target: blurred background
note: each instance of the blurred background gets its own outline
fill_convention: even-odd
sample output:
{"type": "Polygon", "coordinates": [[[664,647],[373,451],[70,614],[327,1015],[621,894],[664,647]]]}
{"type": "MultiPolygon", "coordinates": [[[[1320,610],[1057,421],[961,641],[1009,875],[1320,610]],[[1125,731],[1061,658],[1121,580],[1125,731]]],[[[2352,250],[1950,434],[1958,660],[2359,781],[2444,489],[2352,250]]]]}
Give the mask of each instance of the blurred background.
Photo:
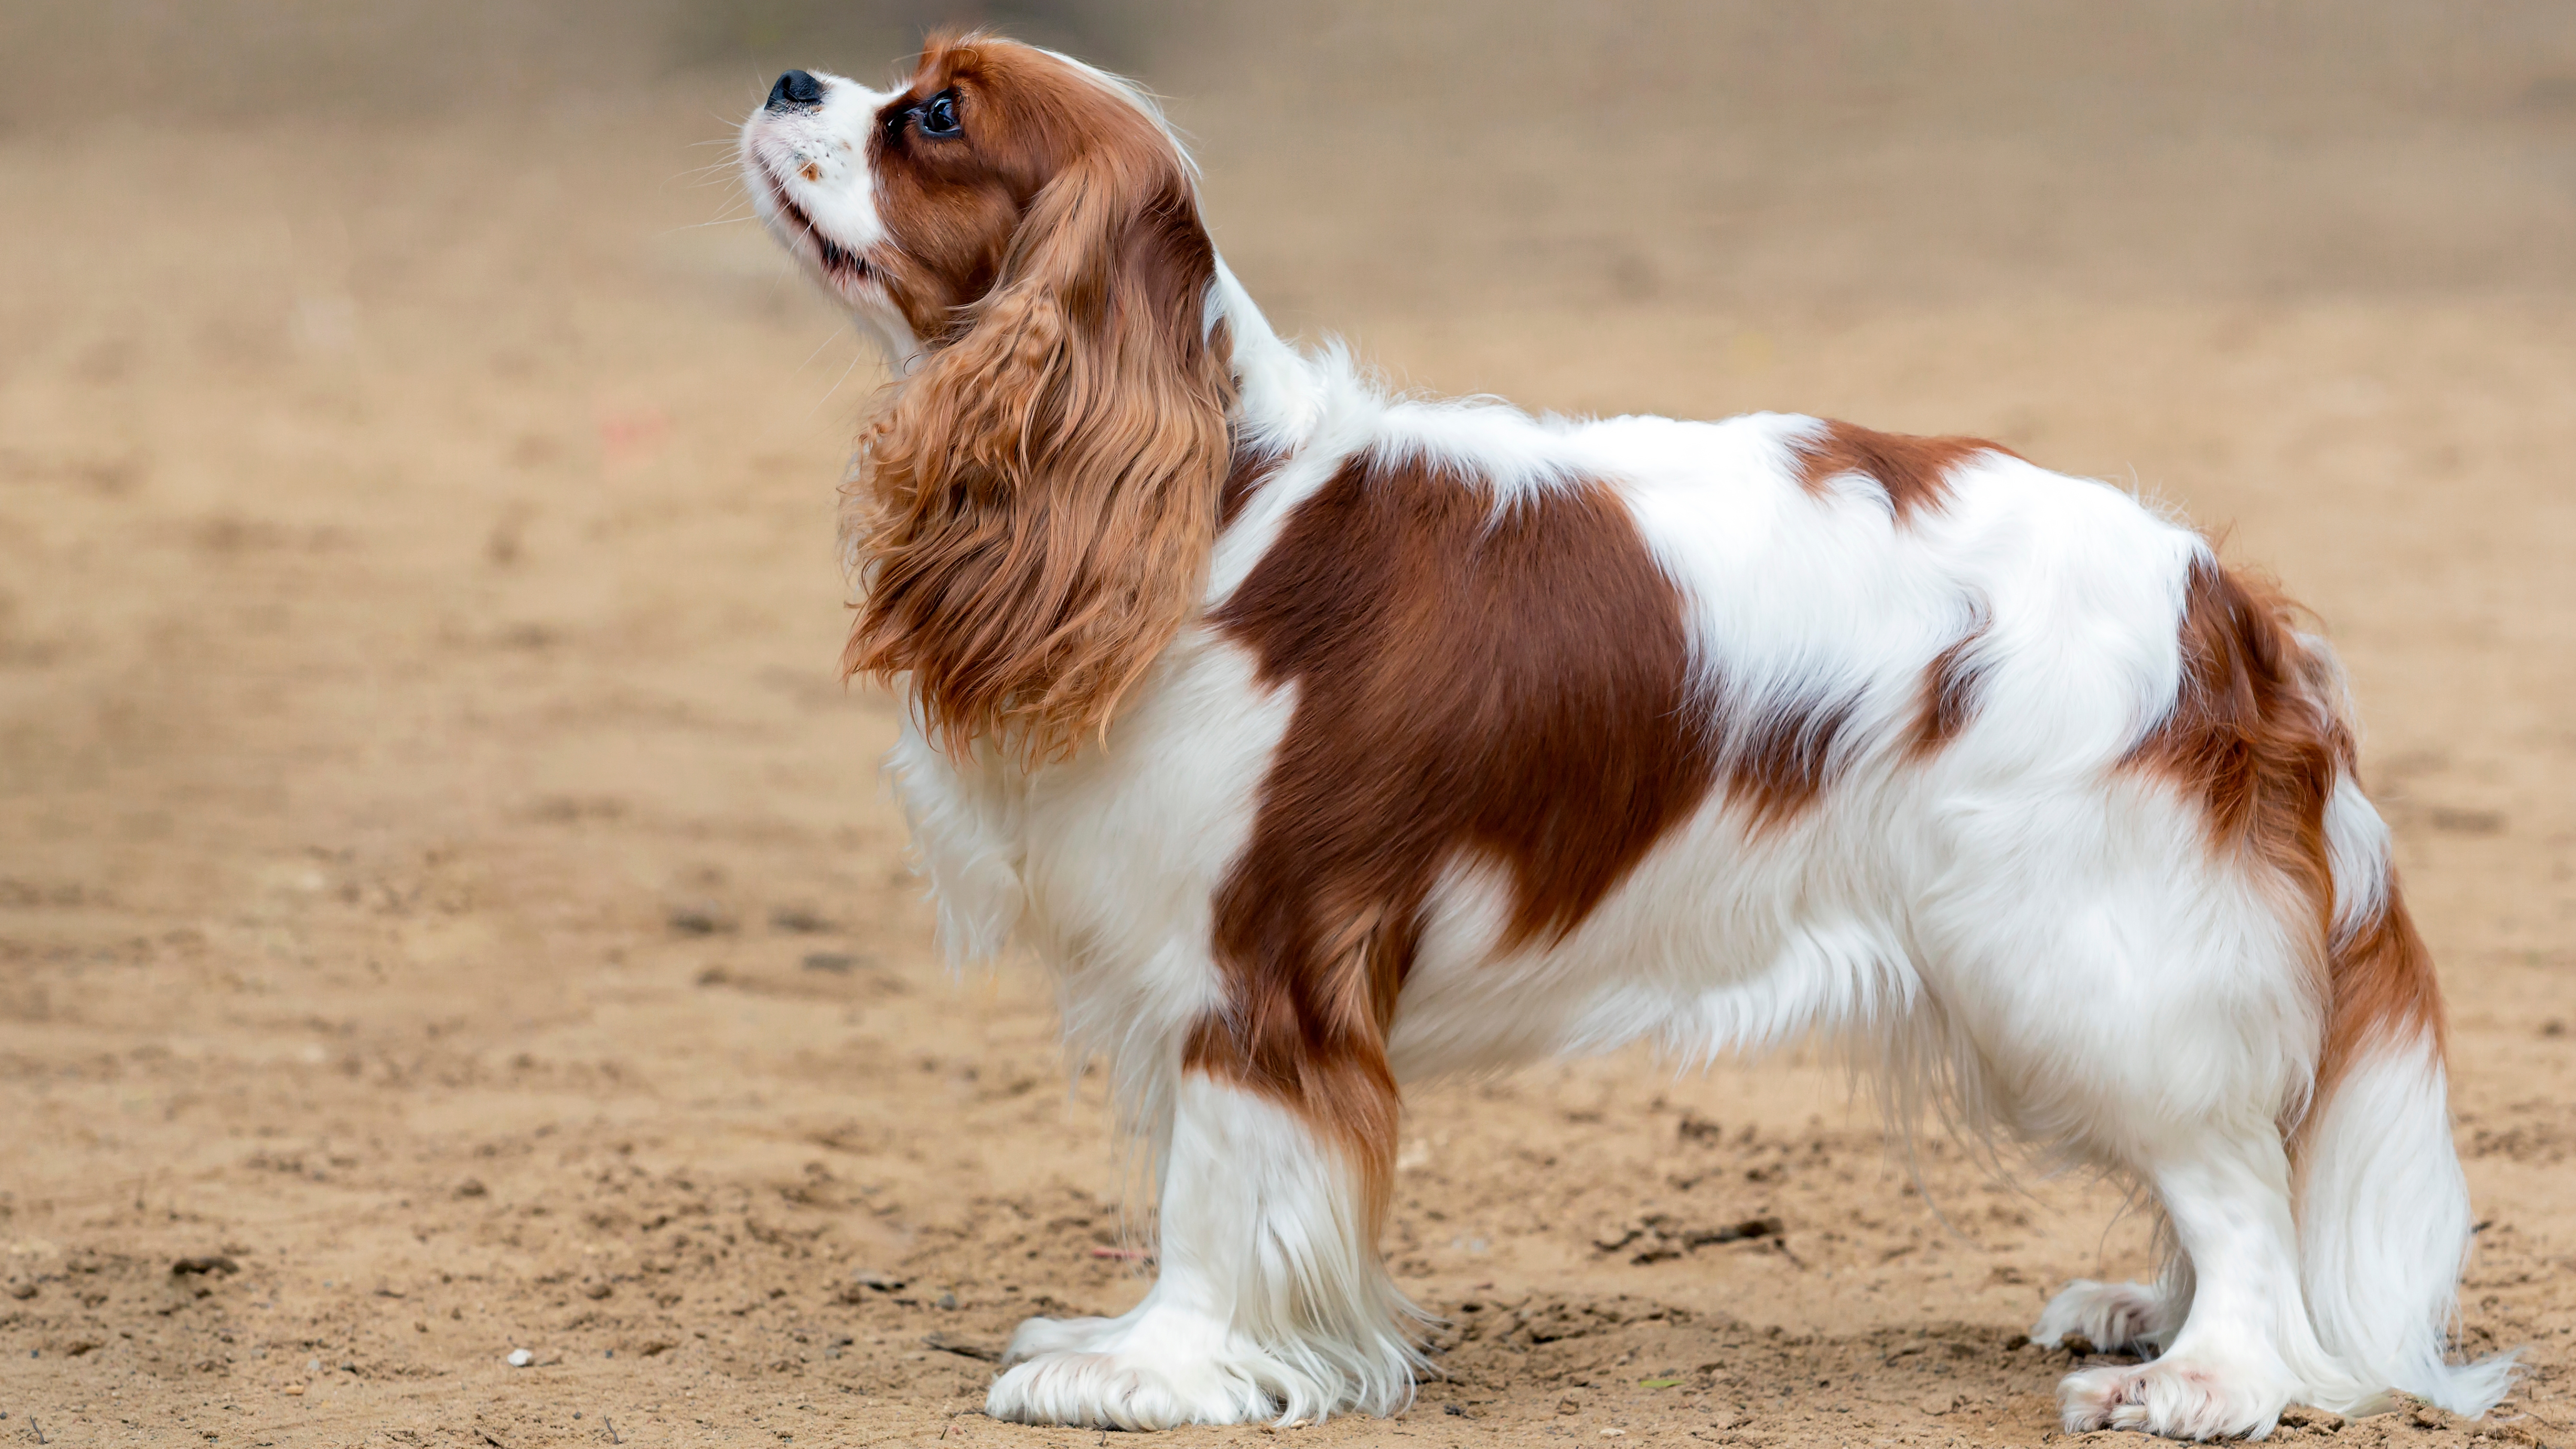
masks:
{"type": "MultiPolygon", "coordinates": [[[[2453,996],[2465,1141],[2503,1287],[2471,1303],[2475,1328],[2509,1342],[2567,1321],[2543,1239],[2572,1233],[2576,988],[2576,7],[2559,0],[1906,0],[965,5],[863,0],[11,0],[0,21],[0,1176],[0,1269],[38,1288],[1,1319],[0,1392],[91,1394],[140,1362],[175,1404],[253,1363],[251,1328],[154,1361],[123,1329],[160,1324],[163,1252],[230,1250],[306,1340],[434,1401],[529,1335],[617,1348],[620,1372],[691,1376],[741,1357],[731,1393],[769,1405],[811,1315],[855,1312],[807,1290],[858,1262],[942,1279],[996,1336],[1022,1288],[975,1277],[1022,1219],[1114,1241],[1114,1161],[1093,1119],[1052,1094],[1048,987],[1022,966],[963,987],[942,980],[873,768],[894,727],[884,699],[834,680],[845,600],[831,542],[835,488],[878,365],[746,217],[731,136],[787,65],[888,80],[934,23],[980,21],[1120,69],[1161,94],[1204,165],[1207,219],[1230,262],[1285,332],[1345,335],[1396,383],[1579,412],[1817,411],[1896,431],[1977,433],[2184,512],[2315,607],[2349,662],[2370,732],[2365,762],[2453,996]],[[619,1203],[649,1169],[653,1191],[771,1253],[780,1306],[703,1320],[752,1268],[660,1253],[619,1203]],[[650,1259],[674,1297],[559,1297],[650,1259]],[[81,1262],[108,1264],[96,1303],[44,1288],[81,1262]],[[351,1283],[414,1295],[417,1334],[351,1283]]],[[[1544,1279],[1580,1301],[1637,1287],[1588,1255],[1590,1225],[1638,1211],[1684,1106],[1787,1141],[1839,1108],[1839,1078],[1815,1066],[1676,1084],[1622,1057],[1481,1097],[1419,1097],[1400,1227],[1415,1292],[1544,1279]],[[1532,1143],[1578,1171],[1513,1176],[1532,1143]]],[[[1843,1177],[1722,1211],[1781,1211],[1815,1276],[1709,1278],[1723,1311],[1840,1331],[1963,1314],[1998,1343],[2053,1278],[2127,1272],[2144,1234],[2096,1240],[2103,1212],[1943,1250],[1863,1126],[1813,1138],[1843,1177]],[[1838,1248],[1801,1234],[1858,1201],[1881,1221],[1838,1248]]],[[[2045,1376],[1994,1357],[1996,1436],[2045,1431],[2045,1376]]],[[[1110,1307],[1128,1282],[1074,1248],[1050,1291],[1110,1307]]],[[[840,1367],[897,1396],[908,1360],[861,1347],[840,1367]]]]}
{"type": "MultiPolygon", "coordinates": [[[[326,133],[483,120],[539,137],[631,110],[638,121],[694,106],[730,120],[786,64],[836,67],[880,83],[933,24],[978,23],[1075,52],[1148,82],[1197,139],[1232,247],[1285,272],[1295,261],[1340,280],[1299,307],[1376,306],[1466,291],[1516,302],[1739,304],[1787,293],[1902,301],[2047,290],[2075,295],[2318,293],[2562,285],[2576,218],[2567,169],[2576,120],[2576,20],[2563,5],[2502,0],[2455,4],[2166,1],[2108,7],[2026,0],[1832,0],[1819,4],[1154,4],[1125,0],[992,7],[921,0],[555,0],[551,3],[106,0],[92,5],[30,0],[0,19],[0,123],[28,139],[134,126],[138,138],[296,124],[326,133]]],[[[496,192],[570,162],[534,144],[482,177],[496,192]]],[[[645,163],[664,133],[631,129],[587,164],[645,163]]]]}
{"type": "MultiPolygon", "coordinates": [[[[490,665],[542,695],[647,659],[701,711],[738,707],[701,652],[824,682],[839,621],[827,515],[853,420],[881,374],[746,214],[732,168],[732,129],[788,64],[889,79],[933,24],[983,23],[1092,57],[1156,89],[1198,152],[1219,245],[1284,331],[1345,334],[1399,385],[1499,392],[1532,407],[1713,416],[1766,406],[1997,437],[2041,460],[2189,507],[2353,631],[2450,629],[2565,644],[2552,551],[2567,540],[2568,304],[2576,278],[2576,8],[2552,2],[1829,0],[1825,3],[943,4],[933,0],[24,1],[0,18],[0,660],[0,810],[100,849],[190,821],[155,792],[182,778],[278,822],[306,795],[484,816],[561,771],[688,780],[705,756],[632,767],[670,742],[551,738],[504,722],[454,729],[461,675],[490,665]],[[387,768],[433,733],[458,775],[387,768]]],[[[2490,721],[2525,690],[2449,653],[2403,673],[2490,721]]]]}

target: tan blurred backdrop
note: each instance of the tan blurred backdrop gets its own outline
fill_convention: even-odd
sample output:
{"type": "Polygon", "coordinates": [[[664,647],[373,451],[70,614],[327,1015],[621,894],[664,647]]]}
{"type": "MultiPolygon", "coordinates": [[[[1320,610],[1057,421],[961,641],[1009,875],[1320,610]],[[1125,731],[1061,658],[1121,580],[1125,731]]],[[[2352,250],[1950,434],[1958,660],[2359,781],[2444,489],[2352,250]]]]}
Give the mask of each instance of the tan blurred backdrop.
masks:
{"type": "MultiPolygon", "coordinates": [[[[2522,1433],[2560,1432],[2576,1213],[2576,589],[2576,4],[2236,0],[1168,5],[1113,0],[955,12],[933,4],[18,0],[0,9],[0,1250],[0,1407],[63,1443],[555,1442],[738,1442],[745,1425],[851,1441],[1009,1438],[971,1417],[992,1347],[1032,1304],[1115,1311],[1137,1294],[1095,1082],[1056,1092],[1049,987],[1025,962],[959,984],[942,976],[873,766],[894,725],[883,697],[834,680],[844,596],[831,545],[834,486],[877,366],[746,217],[731,170],[731,130],[788,64],[884,78],[933,22],[979,19],[1136,75],[1195,142],[1219,246],[1286,331],[1344,334],[1397,382],[1580,412],[1811,410],[1897,430],[1974,432],[2187,511],[2319,609],[2371,721],[2365,761],[2454,1002],[2461,1139],[2487,1227],[2464,1307],[2472,1344],[2536,1343],[2522,1433]],[[212,1253],[239,1270],[173,1278],[171,1260],[212,1253]]],[[[1512,1303],[1518,1330],[1448,1341],[1415,1430],[1510,1444],[1595,1428],[1768,1444],[2040,1442],[2063,1360],[2014,1343],[2055,1282],[2138,1272],[2145,1229],[2085,1183],[2004,1195],[1953,1155],[1926,1159],[1936,1220],[1827,1068],[1804,1055],[1685,1078],[1633,1055],[1412,1097],[1391,1252],[1404,1288],[1453,1320],[1512,1303]],[[1595,1243],[1778,1215],[1787,1237],[1647,1267],[1595,1243]]],[[[2462,1441],[2431,1419],[2388,1440],[2462,1441]]]]}
{"type": "MultiPolygon", "coordinates": [[[[1200,147],[1229,246],[1268,269],[1329,273],[1329,292],[1297,276],[1298,305],[1370,307],[1429,301],[1738,304],[1776,295],[1903,300],[2051,290],[2085,297],[2564,287],[2576,241],[2576,11],[2544,0],[2340,4],[2181,0],[2102,6],[2047,0],[1829,0],[1825,3],[1155,4],[1124,0],[991,7],[918,0],[556,0],[552,3],[320,3],[316,0],[26,0],[0,15],[0,123],[20,138],[72,137],[102,126],[158,136],[297,121],[323,129],[431,124],[469,114],[520,124],[684,94],[727,117],[748,107],[784,65],[838,68],[878,82],[933,24],[982,24],[1092,57],[1161,91],[1200,147]]],[[[145,144],[132,184],[176,159],[145,144]]]]}

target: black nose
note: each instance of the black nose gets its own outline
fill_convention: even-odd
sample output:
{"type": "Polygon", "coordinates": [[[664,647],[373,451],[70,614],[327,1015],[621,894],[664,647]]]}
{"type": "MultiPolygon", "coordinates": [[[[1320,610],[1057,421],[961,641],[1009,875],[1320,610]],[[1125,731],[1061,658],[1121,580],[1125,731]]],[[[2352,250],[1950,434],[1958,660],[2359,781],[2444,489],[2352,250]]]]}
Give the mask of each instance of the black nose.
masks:
{"type": "Polygon", "coordinates": [[[767,108],[775,110],[796,106],[807,106],[817,104],[823,99],[823,86],[813,75],[802,70],[789,70],[779,77],[768,96],[767,108]]]}

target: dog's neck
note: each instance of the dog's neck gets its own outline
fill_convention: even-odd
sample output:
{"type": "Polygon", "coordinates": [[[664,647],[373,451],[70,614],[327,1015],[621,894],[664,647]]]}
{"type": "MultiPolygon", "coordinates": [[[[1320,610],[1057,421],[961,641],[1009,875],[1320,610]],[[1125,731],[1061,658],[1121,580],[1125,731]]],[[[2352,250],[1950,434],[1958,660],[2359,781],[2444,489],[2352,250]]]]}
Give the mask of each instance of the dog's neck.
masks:
{"type": "Polygon", "coordinates": [[[1209,331],[1224,327],[1232,350],[1231,367],[1238,391],[1229,419],[1237,447],[1279,453],[1294,452],[1317,428],[1323,409],[1323,391],[1313,363],[1273,330],[1262,312],[1220,256],[1207,298],[1209,331]]]}

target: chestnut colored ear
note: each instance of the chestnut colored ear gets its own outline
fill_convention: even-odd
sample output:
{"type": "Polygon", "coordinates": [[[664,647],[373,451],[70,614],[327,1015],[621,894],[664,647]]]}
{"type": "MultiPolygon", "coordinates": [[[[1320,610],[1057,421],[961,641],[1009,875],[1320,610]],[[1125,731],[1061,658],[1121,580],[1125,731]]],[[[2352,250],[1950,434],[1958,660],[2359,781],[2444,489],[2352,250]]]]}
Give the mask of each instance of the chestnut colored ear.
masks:
{"type": "Polygon", "coordinates": [[[1142,136],[1099,139],[1042,188],[1019,225],[994,288],[968,308],[862,440],[860,468],[844,523],[866,594],[842,659],[845,673],[909,674],[935,740],[953,752],[980,736],[1027,764],[1064,756],[1096,733],[1197,606],[1217,527],[1233,389],[1223,331],[1210,335],[1203,312],[1215,262],[1183,160],[1148,120],[1136,118],[1142,136]]]}

